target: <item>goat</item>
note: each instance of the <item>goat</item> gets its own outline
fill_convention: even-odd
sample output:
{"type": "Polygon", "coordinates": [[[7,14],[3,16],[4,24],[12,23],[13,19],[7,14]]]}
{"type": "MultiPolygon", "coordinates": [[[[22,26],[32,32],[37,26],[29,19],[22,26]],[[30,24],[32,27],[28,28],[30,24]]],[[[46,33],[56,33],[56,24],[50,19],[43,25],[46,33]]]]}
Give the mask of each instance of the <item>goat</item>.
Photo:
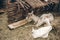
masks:
{"type": "Polygon", "coordinates": [[[49,33],[52,29],[52,27],[48,18],[45,18],[44,22],[45,21],[47,25],[38,29],[36,29],[32,28],[32,34],[33,38],[39,38],[37,37],[47,38],[49,33]]]}
{"type": "Polygon", "coordinates": [[[40,18],[35,26],[37,27],[43,24],[44,23],[45,23],[44,19],[45,20],[44,18],[48,18],[51,23],[54,19],[53,15],[50,13],[46,14],[43,14],[40,18]]]}
{"type": "Polygon", "coordinates": [[[33,10],[32,12],[27,14],[29,15],[25,18],[28,19],[35,21],[34,22],[35,25],[38,21],[39,19],[39,17],[33,14],[33,10]]]}
{"type": "Polygon", "coordinates": [[[43,19],[44,21],[44,18],[48,18],[51,23],[54,19],[53,15],[51,13],[45,14],[43,14],[43,15],[39,17],[33,14],[33,10],[32,12],[27,14],[29,15],[25,18],[33,20],[36,27],[37,27],[43,24],[44,23],[43,19]]]}

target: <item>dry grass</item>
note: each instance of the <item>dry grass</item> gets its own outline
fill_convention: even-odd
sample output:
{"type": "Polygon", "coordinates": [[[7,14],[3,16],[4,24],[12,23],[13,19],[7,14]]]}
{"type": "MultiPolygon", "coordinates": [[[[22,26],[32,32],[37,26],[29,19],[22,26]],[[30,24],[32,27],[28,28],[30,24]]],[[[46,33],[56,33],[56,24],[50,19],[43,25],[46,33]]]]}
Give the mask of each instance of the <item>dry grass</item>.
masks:
{"type": "MultiPolygon", "coordinates": [[[[59,25],[56,26],[59,27],[59,28],[58,28],[54,28],[50,33],[48,38],[45,39],[41,38],[34,39],[31,35],[31,27],[26,27],[31,24],[24,25],[23,27],[16,28],[18,29],[11,30],[9,29],[7,25],[8,25],[7,18],[7,14],[6,13],[1,15],[0,16],[0,40],[60,40],[60,30],[58,29],[60,29],[60,23],[59,24],[59,25]]],[[[60,17],[56,17],[58,22],[58,19],[60,21],[60,17]]]]}

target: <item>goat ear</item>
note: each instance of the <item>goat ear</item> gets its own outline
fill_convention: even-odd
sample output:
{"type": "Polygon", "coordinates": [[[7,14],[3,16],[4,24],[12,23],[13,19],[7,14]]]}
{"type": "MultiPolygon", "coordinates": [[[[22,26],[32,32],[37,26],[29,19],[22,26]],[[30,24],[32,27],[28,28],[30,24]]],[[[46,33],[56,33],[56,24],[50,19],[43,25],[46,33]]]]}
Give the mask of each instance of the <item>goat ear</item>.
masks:
{"type": "Polygon", "coordinates": [[[31,17],[33,14],[33,10],[30,14],[31,17]]]}
{"type": "Polygon", "coordinates": [[[34,29],[32,26],[32,31],[33,33],[34,29]]]}
{"type": "Polygon", "coordinates": [[[30,16],[34,15],[33,14],[33,11],[30,13],[27,14],[30,16]]]}
{"type": "Polygon", "coordinates": [[[48,13],[51,15],[53,13],[48,13]]]}
{"type": "Polygon", "coordinates": [[[33,14],[33,11],[30,13],[33,14]]]}

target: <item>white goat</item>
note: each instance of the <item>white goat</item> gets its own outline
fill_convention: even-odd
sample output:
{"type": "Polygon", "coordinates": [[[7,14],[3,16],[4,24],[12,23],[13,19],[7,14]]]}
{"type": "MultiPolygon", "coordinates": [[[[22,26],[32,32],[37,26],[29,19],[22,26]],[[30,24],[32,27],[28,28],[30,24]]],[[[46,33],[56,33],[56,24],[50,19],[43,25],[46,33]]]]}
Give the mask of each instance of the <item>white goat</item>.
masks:
{"type": "Polygon", "coordinates": [[[37,22],[37,24],[35,26],[37,27],[41,25],[46,21],[44,21],[45,19],[43,18],[48,18],[51,23],[54,19],[53,15],[50,13],[47,14],[43,14],[37,22]]]}
{"type": "Polygon", "coordinates": [[[36,29],[32,28],[32,34],[33,38],[39,38],[37,37],[47,38],[49,33],[52,29],[52,27],[48,18],[45,18],[44,22],[45,21],[47,25],[44,27],[40,27],[42,28],[36,29]]]}
{"type": "Polygon", "coordinates": [[[51,23],[54,19],[53,15],[50,13],[47,14],[43,14],[40,18],[44,18],[44,17],[48,18],[51,23]]]}

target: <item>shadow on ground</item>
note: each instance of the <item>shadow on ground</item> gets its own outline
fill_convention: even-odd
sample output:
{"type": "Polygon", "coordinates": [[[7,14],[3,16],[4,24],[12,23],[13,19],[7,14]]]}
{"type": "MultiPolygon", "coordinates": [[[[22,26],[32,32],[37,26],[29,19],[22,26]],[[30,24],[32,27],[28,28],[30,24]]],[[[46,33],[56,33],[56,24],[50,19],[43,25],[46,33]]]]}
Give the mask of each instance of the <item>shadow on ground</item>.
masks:
{"type": "Polygon", "coordinates": [[[7,13],[3,13],[5,14],[0,15],[0,40],[60,40],[60,30],[59,30],[60,27],[60,17],[58,17],[54,18],[58,21],[59,21],[59,25],[55,26],[58,27],[59,27],[58,29],[57,27],[56,29],[55,27],[50,33],[48,38],[42,39],[44,38],[40,38],[34,39],[31,35],[31,28],[33,27],[29,27],[27,26],[31,24],[24,25],[23,27],[20,27],[13,30],[10,30],[7,25],[8,25],[8,22],[7,13]]]}

